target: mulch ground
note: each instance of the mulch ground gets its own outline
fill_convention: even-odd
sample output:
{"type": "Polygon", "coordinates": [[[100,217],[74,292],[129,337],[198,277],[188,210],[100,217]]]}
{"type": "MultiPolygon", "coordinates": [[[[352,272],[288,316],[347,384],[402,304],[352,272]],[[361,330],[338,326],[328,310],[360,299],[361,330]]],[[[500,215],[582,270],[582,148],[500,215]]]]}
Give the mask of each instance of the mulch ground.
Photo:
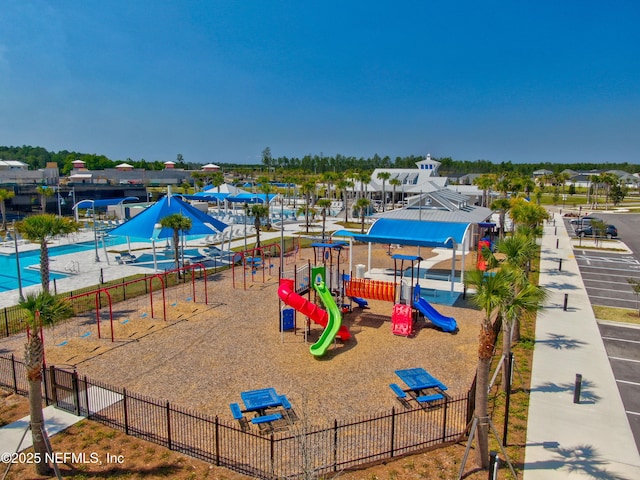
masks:
{"type": "MultiPolygon", "coordinates": [[[[209,305],[190,301],[194,293],[188,284],[167,290],[167,322],[158,317],[159,304],[155,295],[156,318],[150,318],[148,296],[114,305],[114,343],[110,340],[111,328],[102,309],[102,339],[98,339],[94,318],[85,317],[45,332],[47,364],[74,367],[81,375],[208,414],[232,419],[228,403],[240,402],[240,391],[269,387],[287,395],[299,415],[303,415],[316,424],[367,416],[400,406],[388,385],[399,382],[393,371],[400,368],[423,367],[447,385],[451,397],[466,393],[473,379],[477,360],[477,337],[482,313],[461,298],[453,307],[434,305],[440,312],[456,319],[459,329],[456,334],[445,333],[422,320],[417,323],[415,335],[409,339],[391,334],[392,303],[370,300],[368,309],[356,309],[344,315],[343,321],[353,337],[347,342],[336,341],[323,358],[316,358],[309,353],[309,346],[322,334],[322,327],[311,322],[307,336],[304,331],[305,318],[297,315],[298,332],[280,332],[277,267],[266,272],[264,284],[261,275],[247,276],[247,289],[233,288],[231,271],[214,274],[208,281],[209,305]]],[[[14,353],[20,359],[24,343],[23,335],[0,340],[0,354],[14,353]]],[[[386,246],[373,246],[372,268],[394,268],[386,246]]],[[[356,246],[353,250],[354,264],[367,264],[367,246],[356,246]]],[[[313,261],[313,251],[304,250],[296,262],[302,266],[307,258],[313,261]]],[[[451,262],[444,262],[433,268],[449,271],[451,262]]],[[[392,253],[416,254],[415,250],[407,247],[392,253]]],[[[203,289],[199,283],[197,297],[202,298],[203,289]]],[[[421,255],[426,258],[430,254],[423,249],[421,255]]]]}

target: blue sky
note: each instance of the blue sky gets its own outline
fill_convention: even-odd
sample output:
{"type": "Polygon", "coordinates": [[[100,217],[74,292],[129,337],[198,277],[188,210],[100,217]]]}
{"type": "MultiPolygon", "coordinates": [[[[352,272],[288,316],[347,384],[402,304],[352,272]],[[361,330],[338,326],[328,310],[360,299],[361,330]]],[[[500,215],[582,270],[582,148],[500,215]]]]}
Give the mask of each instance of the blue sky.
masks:
{"type": "Polygon", "coordinates": [[[108,155],[112,159],[174,160],[179,152],[190,162],[259,162],[263,149],[270,146],[273,157],[341,154],[355,157],[422,155],[497,162],[640,162],[640,2],[619,0],[611,2],[583,0],[491,1],[257,1],[3,0],[0,17],[0,145],[28,145],[108,155]]]}

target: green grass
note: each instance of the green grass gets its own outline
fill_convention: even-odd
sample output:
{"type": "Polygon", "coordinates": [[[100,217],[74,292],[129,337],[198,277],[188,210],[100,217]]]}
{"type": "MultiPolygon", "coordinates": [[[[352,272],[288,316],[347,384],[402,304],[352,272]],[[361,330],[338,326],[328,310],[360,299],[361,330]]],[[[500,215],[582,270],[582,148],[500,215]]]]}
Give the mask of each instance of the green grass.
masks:
{"type": "Polygon", "coordinates": [[[626,309],[593,305],[592,308],[594,312],[596,319],[617,322],[636,324],[640,324],[640,317],[637,309],[626,309]]]}

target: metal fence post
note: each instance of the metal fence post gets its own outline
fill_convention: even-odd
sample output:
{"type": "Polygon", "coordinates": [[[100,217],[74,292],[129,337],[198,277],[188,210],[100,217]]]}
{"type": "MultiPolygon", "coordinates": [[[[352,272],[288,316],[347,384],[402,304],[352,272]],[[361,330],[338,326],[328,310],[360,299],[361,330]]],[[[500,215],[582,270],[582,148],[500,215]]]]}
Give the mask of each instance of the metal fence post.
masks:
{"type": "Polygon", "coordinates": [[[4,336],[8,337],[10,334],[9,325],[8,320],[7,309],[5,306],[4,310],[5,324],[6,335],[4,336]]]}
{"type": "Polygon", "coordinates": [[[271,473],[275,478],[275,448],[274,435],[272,432],[270,435],[270,466],[271,473]]]}
{"type": "Polygon", "coordinates": [[[444,399],[443,415],[443,419],[442,438],[442,442],[446,441],[447,424],[448,404],[449,404],[447,395],[444,399]]]}
{"type": "Polygon", "coordinates": [[[168,400],[166,403],[166,416],[167,426],[167,430],[168,450],[172,450],[171,428],[171,420],[170,403],[168,400]]]}
{"type": "Polygon", "coordinates": [[[16,363],[14,354],[11,354],[12,373],[14,388],[14,393],[17,394],[18,392],[17,376],[16,369],[16,363]]]}
{"type": "Polygon", "coordinates": [[[393,459],[394,455],[395,443],[395,406],[392,407],[391,418],[391,433],[390,438],[391,442],[390,449],[390,455],[393,459]]]}
{"type": "Polygon", "coordinates": [[[84,379],[84,387],[86,406],[86,410],[87,418],[89,418],[91,413],[89,396],[89,392],[87,376],[85,374],[84,379]]]}
{"type": "Polygon", "coordinates": [[[219,426],[219,419],[217,415],[215,418],[215,460],[216,466],[220,466],[220,446],[219,431],[220,433],[219,426]]]}
{"type": "Polygon", "coordinates": [[[128,436],[129,435],[128,416],[127,395],[127,393],[126,388],[123,388],[123,404],[124,412],[125,432],[128,436]]]}
{"type": "Polygon", "coordinates": [[[333,469],[335,473],[337,470],[337,458],[338,444],[337,446],[338,438],[338,428],[337,419],[334,419],[334,441],[333,450],[334,464],[333,469]]]}
{"type": "Polygon", "coordinates": [[[79,391],[78,376],[77,371],[74,370],[71,378],[74,398],[75,410],[75,414],[80,417],[80,396],[79,391]]]}

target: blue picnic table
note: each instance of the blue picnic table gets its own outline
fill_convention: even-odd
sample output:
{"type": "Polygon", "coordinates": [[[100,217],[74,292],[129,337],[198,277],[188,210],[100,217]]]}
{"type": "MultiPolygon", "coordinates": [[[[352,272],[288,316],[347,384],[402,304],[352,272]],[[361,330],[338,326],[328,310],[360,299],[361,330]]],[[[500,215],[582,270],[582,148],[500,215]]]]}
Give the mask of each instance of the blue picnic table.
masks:
{"type": "Polygon", "coordinates": [[[421,403],[429,403],[444,399],[446,395],[443,391],[447,390],[447,386],[422,368],[413,368],[409,369],[395,370],[396,375],[406,384],[408,388],[402,390],[397,384],[390,384],[391,389],[394,391],[403,405],[407,406],[407,393],[413,398],[421,403]],[[428,392],[435,389],[436,393],[428,392]]]}
{"type": "Polygon", "coordinates": [[[266,388],[242,392],[241,393],[241,398],[245,406],[245,410],[248,412],[257,412],[262,415],[268,408],[277,407],[282,405],[282,400],[274,388],[266,388]]]}
{"type": "Polygon", "coordinates": [[[266,388],[241,392],[241,398],[246,409],[239,411],[239,407],[236,403],[230,405],[234,418],[244,421],[243,413],[254,413],[255,417],[250,420],[251,423],[259,425],[262,429],[263,427],[270,428],[271,423],[283,419],[283,415],[286,420],[290,422],[294,421],[295,416],[293,412],[291,404],[285,395],[279,395],[274,388],[266,388]],[[278,407],[282,407],[280,411],[269,410],[278,407]]]}
{"type": "Polygon", "coordinates": [[[409,369],[395,370],[396,375],[408,386],[410,390],[417,391],[435,388],[446,390],[447,388],[443,383],[422,368],[413,368],[409,369]]]}

